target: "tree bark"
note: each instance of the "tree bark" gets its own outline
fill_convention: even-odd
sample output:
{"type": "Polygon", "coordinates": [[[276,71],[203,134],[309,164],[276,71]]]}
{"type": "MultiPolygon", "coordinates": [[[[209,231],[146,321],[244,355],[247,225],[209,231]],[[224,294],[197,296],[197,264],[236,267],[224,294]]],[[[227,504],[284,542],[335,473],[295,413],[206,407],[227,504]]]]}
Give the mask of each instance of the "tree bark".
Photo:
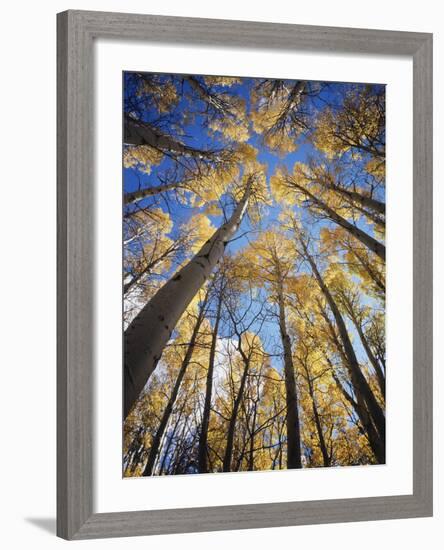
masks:
{"type": "Polygon", "coordinates": [[[223,116],[232,116],[229,104],[216,94],[212,93],[205,84],[201,83],[196,77],[191,76],[187,76],[186,79],[203,101],[213,108],[223,116]]]}
{"type": "Polygon", "coordinates": [[[214,367],[219,325],[220,321],[223,297],[223,290],[221,286],[219,293],[215,321],[212,336],[206,381],[206,389],[204,407],[202,418],[202,423],[199,440],[198,453],[198,469],[199,473],[208,473],[208,444],[208,431],[211,409],[212,392],[213,382],[214,367]]]}
{"type": "Polygon", "coordinates": [[[374,282],[377,287],[383,292],[385,293],[386,290],[385,283],[379,276],[379,275],[371,266],[365,259],[362,255],[359,254],[356,250],[352,249],[353,254],[361,265],[367,272],[370,277],[374,282]]]}
{"type": "Polygon", "coordinates": [[[153,439],[148,457],[148,460],[142,475],[147,476],[152,475],[153,469],[159,450],[162,439],[171,416],[176,399],[183,379],[192,357],[194,350],[199,330],[203,322],[207,295],[200,309],[193,331],[186,353],[179,371],[171,394],[162,416],[161,421],[153,439]]]}
{"type": "MultiPolygon", "coordinates": [[[[279,129],[282,129],[286,127],[288,117],[294,114],[294,110],[300,105],[301,101],[301,96],[304,92],[306,88],[306,82],[302,81],[298,81],[292,88],[288,95],[286,100],[285,105],[282,110],[276,118],[273,124],[266,132],[268,134],[279,131],[279,129]]],[[[293,118],[292,125],[293,125],[297,122],[293,118]]],[[[302,122],[300,125],[302,126],[302,122]]]]}
{"type": "Polygon", "coordinates": [[[385,418],[384,414],[359,366],[346,326],[338,307],[323,279],[318,270],[316,265],[307,248],[302,238],[298,239],[303,247],[305,257],[309,262],[319,286],[327,301],[335,319],[347,361],[347,365],[349,369],[351,380],[356,391],[363,396],[366,406],[373,421],[385,450],[385,418]]]}
{"type": "Polygon", "coordinates": [[[183,412],[184,405],[179,412],[179,415],[175,422],[172,430],[170,431],[168,439],[165,450],[163,451],[163,455],[161,460],[158,475],[162,475],[166,468],[166,464],[169,456],[170,456],[170,450],[177,432],[181,419],[183,412]]]}
{"type": "Polygon", "coordinates": [[[125,113],[124,136],[124,142],[129,145],[139,146],[142,145],[147,145],[159,151],[184,156],[193,157],[199,159],[214,157],[214,152],[197,149],[188,146],[171,136],[163,134],[156,128],[146,122],[139,120],[133,118],[125,113]]]}
{"type": "Polygon", "coordinates": [[[317,432],[324,465],[326,467],[330,466],[330,462],[331,460],[326,445],[318,410],[313,385],[307,365],[303,363],[304,368],[306,373],[309,392],[312,404],[312,408],[317,432]]]}
{"type": "Polygon", "coordinates": [[[288,179],[290,186],[296,187],[299,190],[304,194],[334,222],[345,229],[379,257],[385,262],[385,246],[359,228],[355,226],[338,214],[326,204],[302,186],[298,184],[291,179],[288,179]]]}
{"type": "Polygon", "coordinates": [[[284,351],[284,366],[287,412],[287,469],[302,468],[300,426],[296,385],[290,338],[287,331],[285,315],[285,309],[282,284],[282,281],[279,275],[278,290],[279,322],[281,338],[284,351]]]}
{"type": "Polygon", "coordinates": [[[351,309],[350,316],[352,321],[357,331],[364,349],[375,371],[378,382],[383,398],[385,399],[386,388],[385,381],[385,377],[381,367],[371,348],[363,331],[361,323],[358,320],[354,312],[351,309]]]}
{"type": "Polygon", "coordinates": [[[255,403],[252,421],[252,425],[250,433],[249,451],[248,464],[248,471],[254,471],[254,449],[256,430],[257,408],[257,400],[255,403]]]}
{"type": "Polygon", "coordinates": [[[229,220],[219,228],[194,257],[171,278],[151,299],[142,309],[125,331],[124,342],[124,417],[128,415],[161,357],[164,348],[170,337],[173,330],[181,316],[192,299],[211,273],[222,255],[228,242],[236,232],[246,211],[251,190],[252,179],[250,177],[243,196],[229,220]]]}
{"type": "Polygon", "coordinates": [[[233,405],[232,415],[231,413],[227,434],[227,441],[223,461],[223,471],[227,472],[231,471],[231,467],[232,455],[237,418],[240,405],[243,398],[246,382],[249,370],[250,361],[250,357],[247,356],[242,349],[240,339],[238,348],[244,363],[244,367],[238,392],[233,405]]]}
{"type": "Polygon", "coordinates": [[[378,226],[383,230],[385,230],[386,225],[385,223],[385,219],[382,218],[377,214],[363,207],[355,202],[351,201],[349,201],[349,205],[350,203],[355,209],[361,213],[369,220],[374,223],[378,226]]]}
{"type": "Polygon", "coordinates": [[[346,399],[354,409],[359,419],[363,430],[366,434],[369,444],[378,463],[383,464],[385,463],[385,441],[383,441],[376,430],[372,420],[371,420],[362,395],[358,389],[354,388],[356,399],[355,401],[344,388],[334,372],[334,368],[330,360],[327,357],[327,361],[332,369],[332,374],[337,386],[346,399]]]}
{"type": "Polygon", "coordinates": [[[369,197],[358,192],[342,188],[338,185],[333,183],[328,185],[324,185],[321,181],[317,181],[326,188],[330,189],[359,204],[366,209],[370,209],[377,213],[381,215],[385,215],[386,207],[385,203],[381,202],[376,199],[369,197]]]}
{"type": "Polygon", "coordinates": [[[169,184],[158,185],[154,187],[143,188],[133,192],[127,193],[124,195],[124,199],[125,205],[135,203],[145,198],[176,189],[180,187],[180,182],[174,182],[169,184]]]}

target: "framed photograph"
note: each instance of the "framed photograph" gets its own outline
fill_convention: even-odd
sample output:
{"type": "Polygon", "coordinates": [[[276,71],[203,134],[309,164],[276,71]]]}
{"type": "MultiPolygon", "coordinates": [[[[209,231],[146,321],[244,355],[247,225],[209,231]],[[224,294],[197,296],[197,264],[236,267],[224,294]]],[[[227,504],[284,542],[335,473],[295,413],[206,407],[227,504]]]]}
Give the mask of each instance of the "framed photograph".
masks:
{"type": "Polygon", "coordinates": [[[58,535],[68,540],[432,516],[432,34],[78,11],[58,14],[58,535]]]}

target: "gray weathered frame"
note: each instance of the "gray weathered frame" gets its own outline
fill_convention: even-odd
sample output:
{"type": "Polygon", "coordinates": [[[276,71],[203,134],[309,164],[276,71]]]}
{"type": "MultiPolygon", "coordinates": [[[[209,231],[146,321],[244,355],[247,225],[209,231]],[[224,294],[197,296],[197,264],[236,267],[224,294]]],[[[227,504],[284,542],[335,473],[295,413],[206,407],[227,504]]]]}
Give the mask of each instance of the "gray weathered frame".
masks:
{"type": "Polygon", "coordinates": [[[432,466],[432,34],[424,33],[322,27],[267,23],[80,11],[58,13],[58,77],[58,305],[57,460],[57,534],[66,539],[76,539],[268,527],[431,516],[433,507],[432,466]],[[414,251],[413,404],[413,494],[396,496],[145,511],[106,513],[93,513],[93,336],[93,305],[94,243],[91,237],[94,228],[93,141],[93,43],[96,38],[135,39],[155,42],[319,51],[410,56],[413,60],[413,157],[414,251]]]}

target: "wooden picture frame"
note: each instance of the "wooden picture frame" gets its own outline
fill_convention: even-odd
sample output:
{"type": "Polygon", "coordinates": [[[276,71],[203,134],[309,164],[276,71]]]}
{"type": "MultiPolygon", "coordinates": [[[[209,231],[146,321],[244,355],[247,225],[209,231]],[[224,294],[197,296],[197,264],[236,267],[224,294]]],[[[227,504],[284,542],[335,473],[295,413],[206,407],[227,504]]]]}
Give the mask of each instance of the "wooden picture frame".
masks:
{"type": "Polygon", "coordinates": [[[68,11],[58,14],[58,280],[57,461],[57,534],[66,539],[78,539],[286,526],[294,525],[432,516],[432,34],[423,33],[322,27],[267,23],[80,11],[68,11]],[[311,501],[109,513],[93,513],[93,307],[94,243],[91,235],[94,227],[93,144],[93,44],[96,38],[133,39],[185,44],[224,45],[229,43],[238,47],[341,52],[408,56],[413,59],[413,224],[413,288],[413,494],[408,495],[311,501]]]}

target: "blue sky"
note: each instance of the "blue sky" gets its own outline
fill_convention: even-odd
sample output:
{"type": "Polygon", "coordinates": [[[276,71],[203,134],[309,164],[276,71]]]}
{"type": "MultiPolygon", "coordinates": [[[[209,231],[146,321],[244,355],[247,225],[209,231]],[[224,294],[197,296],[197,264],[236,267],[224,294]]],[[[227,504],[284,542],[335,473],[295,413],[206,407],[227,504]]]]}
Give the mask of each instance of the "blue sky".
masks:
{"type": "MultiPolygon", "coordinates": [[[[262,145],[260,137],[251,130],[248,143],[258,149],[258,160],[266,166],[267,184],[278,166],[284,166],[291,172],[295,162],[305,162],[315,151],[311,144],[302,140],[295,152],[289,153],[282,157],[262,145]]],[[[159,184],[159,177],[172,167],[173,163],[171,159],[165,158],[158,166],[154,166],[149,176],[135,168],[123,169],[123,189],[125,193],[159,184]]],[[[192,147],[204,149],[215,149],[224,147],[223,139],[208,134],[202,116],[197,115],[192,122],[182,125],[183,132],[182,141],[192,147]]],[[[175,224],[171,235],[173,239],[181,224],[185,222],[200,210],[167,197],[147,198],[137,204],[137,208],[157,205],[169,213],[175,224]]],[[[349,85],[341,83],[328,83],[319,96],[311,100],[309,108],[315,110],[322,109],[326,101],[330,104],[338,103],[340,95],[349,85]]],[[[248,244],[249,240],[254,239],[253,227],[245,217],[237,235],[247,234],[231,242],[228,248],[229,253],[236,253],[248,244]]],[[[191,92],[189,83],[185,79],[182,85],[183,95],[175,109],[178,117],[188,110],[204,110],[203,102],[194,101],[192,105],[186,95],[191,92]]],[[[263,339],[270,342],[269,352],[274,354],[279,346],[279,334],[276,322],[271,320],[262,327],[263,339]]],[[[244,78],[241,84],[235,84],[228,90],[243,98],[247,104],[247,113],[250,107],[250,91],[257,83],[256,79],[244,78]]],[[[280,211],[280,206],[275,203],[265,209],[261,224],[261,230],[275,222],[280,211]]],[[[130,73],[124,76],[124,102],[132,93],[130,73]]],[[[142,119],[148,122],[159,116],[155,109],[145,109],[142,114],[142,119]]],[[[320,228],[325,225],[333,226],[330,221],[314,222],[311,227],[314,237],[318,236],[320,228]]],[[[349,327],[354,339],[357,353],[361,357],[365,356],[353,328],[349,327]]],[[[223,221],[221,216],[208,216],[216,229],[223,221]]],[[[280,359],[275,357],[272,360],[274,366],[280,370],[280,359]]],[[[221,336],[228,335],[228,327],[222,327],[221,336]]],[[[364,230],[372,231],[364,221],[360,221],[364,230]]],[[[168,81],[169,75],[160,77],[168,81]]]]}

